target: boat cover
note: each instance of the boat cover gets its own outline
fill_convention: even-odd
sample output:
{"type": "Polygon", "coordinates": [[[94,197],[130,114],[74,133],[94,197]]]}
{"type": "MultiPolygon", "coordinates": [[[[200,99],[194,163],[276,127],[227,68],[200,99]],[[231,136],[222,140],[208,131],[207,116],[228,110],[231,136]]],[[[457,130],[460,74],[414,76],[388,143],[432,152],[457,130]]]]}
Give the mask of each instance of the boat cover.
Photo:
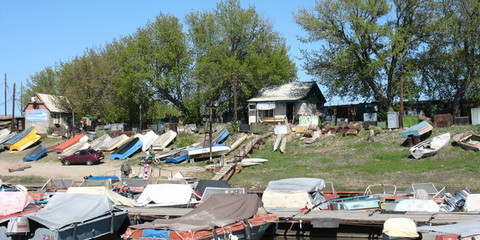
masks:
{"type": "Polygon", "coordinates": [[[209,230],[215,227],[222,227],[235,222],[253,217],[257,213],[258,209],[262,206],[262,202],[256,194],[215,194],[209,198],[202,204],[185,215],[181,217],[173,219],[157,219],[152,222],[130,226],[131,228],[138,229],[159,229],[168,228],[175,231],[190,231],[209,230]]]}
{"type": "Polygon", "coordinates": [[[27,205],[34,202],[32,198],[28,196],[29,195],[25,192],[0,192],[0,216],[4,216],[15,213],[23,211],[27,205]]]}
{"type": "Polygon", "coordinates": [[[65,226],[78,222],[82,222],[96,218],[114,210],[114,206],[107,196],[103,195],[81,194],[58,193],[54,195],[43,209],[30,215],[26,215],[29,219],[33,220],[43,225],[51,230],[59,229],[65,226]]]}
{"type": "Polygon", "coordinates": [[[134,200],[132,199],[127,198],[116,193],[111,190],[110,190],[103,186],[95,186],[93,187],[72,187],[68,188],[67,193],[71,193],[92,194],[106,195],[115,205],[133,206],[134,204],[134,200]]]}
{"type": "Polygon", "coordinates": [[[480,235],[480,228],[477,226],[480,226],[480,218],[475,220],[461,223],[444,225],[434,226],[425,226],[417,227],[417,231],[418,231],[422,233],[434,233],[438,235],[451,234],[461,235],[461,238],[480,235]]]}
{"type": "Polygon", "coordinates": [[[325,186],[325,180],[318,178],[289,178],[287,179],[283,179],[275,181],[270,181],[267,186],[265,190],[267,191],[286,192],[307,192],[311,194],[313,203],[316,204],[321,202],[325,200],[323,196],[323,189],[325,186]]]}
{"type": "Polygon", "coordinates": [[[400,201],[395,207],[395,211],[415,211],[434,212],[438,212],[440,211],[440,207],[436,202],[432,200],[412,199],[407,199],[400,201]]]}
{"type": "Polygon", "coordinates": [[[135,201],[135,205],[139,206],[143,206],[148,204],[152,202],[158,205],[165,206],[173,206],[178,205],[189,204],[192,197],[193,191],[190,185],[186,184],[149,184],[140,195],[138,199],[135,201]]]}
{"type": "Polygon", "coordinates": [[[465,202],[464,211],[480,211],[480,194],[469,194],[466,199],[465,202]]]}
{"type": "Polygon", "coordinates": [[[224,188],[231,188],[230,184],[226,181],[220,180],[199,180],[199,181],[195,188],[195,192],[200,195],[203,195],[207,187],[224,188]]]}
{"type": "Polygon", "coordinates": [[[414,239],[419,237],[419,234],[417,233],[416,224],[412,219],[406,218],[388,218],[384,223],[383,228],[383,232],[391,238],[399,238],[403,239],[405,238],[410,239],[414,239]]]}
{"type": "Polygon", "coordinates": [[[263,192],[262,199],[263,204],[267,208],[294,208],[298,209],[306,207],[310,208],[314,206],[312,197],[309,193],[305,192],[281,192],[269,191],[267,190],[263,192]]]}

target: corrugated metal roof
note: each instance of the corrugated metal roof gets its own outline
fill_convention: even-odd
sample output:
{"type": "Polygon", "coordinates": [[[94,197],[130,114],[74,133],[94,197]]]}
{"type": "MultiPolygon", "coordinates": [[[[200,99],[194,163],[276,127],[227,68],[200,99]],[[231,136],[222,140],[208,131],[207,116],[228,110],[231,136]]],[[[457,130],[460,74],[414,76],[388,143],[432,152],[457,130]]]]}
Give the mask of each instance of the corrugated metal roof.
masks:
{"type": "MultiPolygon", "coordinates": [[[[306,97],[312,88],[316,86],[316,82],[311,81],[309,82],[293,82],[289,83],[279,86],[269,87],[262,89],[260,93],[257,97],[247,100],[247,102],[264,102],[287,101],[297,101],[302,99],[306,97]]],[[[323,98],[323,95],[320,97],[323,98]]]]}
{"type": "Polygon", "coordinates": [[[57,102],[56,104],[57,99],[60,98],[64,98],[66,97],[42,93],[36,93],[36,94],[41,101],[42,102],[44,103],[46,107],[50,112],[67,113],[68,111],[63,110],[57,102]]]}

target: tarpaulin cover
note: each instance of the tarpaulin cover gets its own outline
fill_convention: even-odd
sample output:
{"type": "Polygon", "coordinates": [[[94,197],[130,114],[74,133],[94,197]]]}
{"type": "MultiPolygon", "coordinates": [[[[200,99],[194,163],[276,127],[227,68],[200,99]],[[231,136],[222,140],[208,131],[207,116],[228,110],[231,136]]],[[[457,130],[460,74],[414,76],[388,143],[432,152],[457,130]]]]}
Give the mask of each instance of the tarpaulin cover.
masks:
{"type": "Polygon", "coordinates": [[[186,204],[190,203],[192,197],[193,191],[190,185],[186,184],[149,184],[144,190],[134,204],[138,206],[143,206],[148,204],[152,202],[158,205],[163,206],[170,206],[186,204]]]}
{"type": "Polygon", "coordinates": [[[438,212],[440,211],[440,207],[437,203],[432,200],[411,199],[407,199],[400,201],[395,207],[395,211],[415,211],[434,212],[438,212]]]}
{"type": "Polygon", "coordinates": [[[187,214],[181,217],[173,219],[157,219],[152,222],[130,226],[131,228],[138,229],[160,229],[167,228],[176,231],[190,231],[209,230],[215,227],[222,227],[235,222],[253,217],[257,213],[258,209],[262,206],[262,202],[256,194],[215,194],[209,198],[202,204],[187,214]]]}
{"type": "Polygon", "coordinates": [[[132,206],[134,205],[134,200],[132,199],[127,198],[118,194],[107,188],[102,186],[97,186],[99,187],[72,187],[68,188],[67,193],[71,193],[92,194],[98,194],[107,196],[115,205],[119,205],[132,206]]]}
{"type": "Polygon", "coordinates": [[[466,211],[480,211],[480,194],[469,194],[466,199],[464,209],[466,211]]]}
{"type": "Polygon", "coordinates": [[[268,191],[264,191],[262,195],[262,200],[264,207],[269,208],[297,208],[297,209],[306,207],[310,208],[314,206],[312,198],[310,194],[306,192],[284,192],[268,191]]]}
{"type": "Polygon", "coordinates": [[[23,211],[28,204],[33,203],[33,199],[25,192],[0,192],[0,216],[4,216],[15,213],[23,211]]]}
{"type": "Polygon", "coordinates": [[[480,218],[475,220],[461,223],[445,225],[435,226],[427,226],[417,227],[417,231],[421,232],[422,233],[434,233],[438,235],[451,234],[456,234],[461,236],[462,238],[465,237],[480,235],[480,218]]]}
{"type": "Polygon", "coordinates": [[[407,218],[390,218],[385,221],[383,227],[383,233],[387,234],[389,237],[398,238],[409,238],[413,239],[419,237],[419,233],[418,235],[417,231],[415,222],[411,219],[407,218]]]}
{"type": "Polygon", "coordinates": [[[78,222],[82,222],[96,218],[114,210],[112,202],[104,195],[80,194],[75,194],[64,193],[60,194],[56,194],[51,198],[46,206],[41,210],[31,215],[27,215],[28,218],[37,222],[52,230],[59,229],[65,226],[78,222]]]}
{"type": "Polygon", "coordinates": [[[205,190],[207,187],[224,188],[231,188],[230,184],[226,181],[218,180],[200,180],[197,185],[196,184],[195,190],[198,194],[203,195],[205,190]]]}
{"type": "Polygon", "coordinates": [[[325,183],[323,179],[315,178],[290,178],[286,179],[283,179],[275,181],[270,181],[267,186],[266,190],[275,191],[300,191],[311,192],[322,191],[325,186],[325,183]]]}
{"type": "Polygon", "coordinates": [[[283,179],[275,181],[270,181],[266,187],[265,191],[286,192],[307,192],[311,194],[313,204],[317,204],[325,200],[323,194],[323,189],[325,186],[325,180],[318,178],[289,178],[287,179],[283,179]]]}

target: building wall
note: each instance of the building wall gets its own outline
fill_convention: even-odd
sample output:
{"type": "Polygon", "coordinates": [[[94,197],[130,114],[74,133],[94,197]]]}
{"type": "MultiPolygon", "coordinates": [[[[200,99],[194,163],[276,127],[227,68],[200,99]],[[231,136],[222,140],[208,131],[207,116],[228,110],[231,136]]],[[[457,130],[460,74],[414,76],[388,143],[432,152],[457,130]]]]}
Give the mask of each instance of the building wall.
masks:
{"type": "Polygon", "coordinates": [[[274,114],[275,117],[282,117],[286,116],[286,103],[281,102],[277,102],[275,105],[274,114]]]}
{"type": "Polygon", "coordinates": [[[317,104],[313,103],[312,103],[299,102],[295,103],[294,111],[294,115],[298,116],[303,115],[314,115],[317,111],[317,104]]]}
{"type": "Polygon", "coordinates": [[[66,126],[68,118],[69,118],[69,114],[61,113],[52,113],[46,108],[44,104],[38,103],[29,103],[26,107],[24,112],[25,120],[25,127],[27,128],[32,126],[38,129],[38,133],[43,133],[43,134],[47,133],[48,129],[51,127],[62,127],[66,126]]]}

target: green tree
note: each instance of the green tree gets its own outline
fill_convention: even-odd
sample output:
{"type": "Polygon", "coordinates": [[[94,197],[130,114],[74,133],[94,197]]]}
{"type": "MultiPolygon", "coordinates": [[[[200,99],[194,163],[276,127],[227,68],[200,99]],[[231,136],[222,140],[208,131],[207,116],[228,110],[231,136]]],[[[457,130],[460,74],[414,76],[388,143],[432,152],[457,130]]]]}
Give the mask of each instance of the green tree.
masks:
{"type": "Polygon", "coordinates": [[[300,38],[305,42],[321,42],[321,49],[309,51],[304,51],[306,69],[311,75],[316,76],[320,84],[326,87],[330,96],[340,96],[351,100],[364,99],[378,101],[381,108],[385,110],[392,106],[396,97],[402,94],[405,90],[399,90],[399,84],[405,81],[410,95],[416,95],[419,88],[415,85],[413,74],[415,65],[409,64],[420,45],[429,34],[430,19],[432,18],[430,1],[412,0],[377,0],[373,1],[361,0],[320,0],[311,12],[302,8],[295,17],[296,22],[308,33],[308,37],[300,38]]]}
{"type": "Polygon", "coordinates": [[[193,12],[186,17],[186,21],[189,27],[189,35],[192,42],[192,49],[195,61],[193,76],[196,80],[203,101],[207,106],[218,102],[220,111],[229,110],[233,112],[234,120],[236,120],[237,105],[245,104],[245,100],[257,94],[260,88],[272,85],[277,85],[292,81],[296,78],[296,67],[288,55],[288,49],[283,38],[272,29],[272,25],[258,14],[253,6],[243,10],[238,0],[228,0],[217,3],[217,8],[211,11],[199,12],[193,12]]]}
{"type": "Polygon", "coordinates": [[[74,112],[77,118],[87,115],[101,116],[107,111],[113,110],[106,107],[106,100],[111,89],[111,78],[116,74],[109,61],[104,56],[103,50],[96,50],[92,48],[86,50],[83,56],[76,57],[70,62],[61,63],[61,68],[60,72],[59,85],[60,94],[66,97],[66,101],[60,102],[63,108],[74,112]]]}
{"type": "Polygon", "coordinates": [[[460,116],[460,111],[461,101],[466,99],[475,100],[479,100],[480,68],[480,2],[477,0],[448,0],[442,2],[436,13],[440,18],[435,36],[433,35],[428,47],[419,57],[419,65],[422,66],[421,71],[423,82],[427,86],[425,94],[431,98],[447,99],[452,101],[452,113],[456,116],[460,116]]]}
{"type": "Polygon", "coordinates": [[[195,118],[198,114],[195,109],[195,105],[192,100],[196,87],[195,82],[190,81],[188,77],[192,61],[188,49],[188,45],[186,37],[182,30],[182,25],[176,17],[171,15],[160,14],[154,22],[150,23],[144,28],[138,29],[136,33],[130,37],[125,39],[122,51],[121,60],[121,78],[118,82],[121,89],[142,88],[142,95],[148,99],[139,98],[136,92],[137,97],[129,96],[131,93],[123,91],[124,97],[132,97],[137,100],[137,105],[149,103],[147,99],[171,103],[177,108],[189,119],[195,118]]]}
{"type": "Polygon", "coordinates": [[[58,89],[59,81],[59,73],[58,67],[51,67],[49,66],[38,72],[37,72],[28,79],[26,85],[22,90],[22,94],[20,100],[22,106],[26,106],[26,104],[30,102],[31,97],[33,97],[36,93],[59,94],[59,87],[58,89]]]}

